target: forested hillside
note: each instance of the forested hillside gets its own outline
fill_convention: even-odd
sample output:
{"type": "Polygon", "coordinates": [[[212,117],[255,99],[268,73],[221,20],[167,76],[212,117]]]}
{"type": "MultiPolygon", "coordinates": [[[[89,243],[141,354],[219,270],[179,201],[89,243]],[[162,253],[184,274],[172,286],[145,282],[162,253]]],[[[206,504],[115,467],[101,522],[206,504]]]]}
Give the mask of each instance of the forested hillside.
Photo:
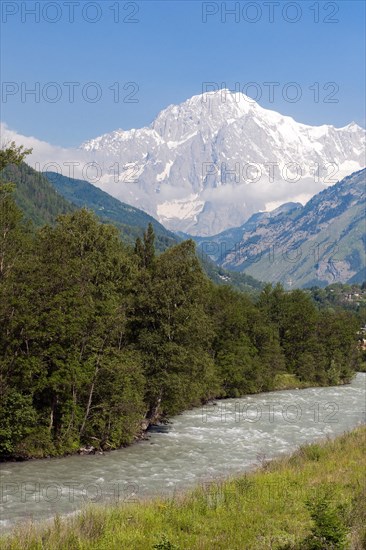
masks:
{"type": "MultiPolygon", "coordinates": [[[[15,183],[14,198],[24,216],[24,220],[30,220],[37,228],[47,224],[54,224],[59,215],[72,212],[79,208],[84,207],[94,212],[103,223],[110,223],[119,229],[121,240],[132,247],[137,238],[142,236],[148,224],[152,223],[155,233],[155,247],[158,253],[181,241],[180,237],[167,230],[157,221],[143,211],[121,202],[105,192],[86,181],[65,177],[59,174],[48,172],[43,174],[28,166],[24,161],[18,165],[12,164],[7,166],[2,173],[3,182],[11,182],[15,183]]],[[[200,253],[200,259],[205,272],[211,280],[218,284],[229,284],[240,290],[256,295],[264,285],[252,277],[243,273],[232,273],[216,265],[207,255],[200,253]]]]}
{"type": "MultiPolygon", "coordinates": [[[[88,443],[105,450],[131,443],[150,423],[216,397],[234,396],[273,389],[277,375],[293,373],[299,382],[317,385],[337,384],[349,381],[357,367],[358,355],[356,337],[358,322],[351,312],[318,310],[304,291],[285,292],[280,285],[264,287],[257,304],[248,296],[229,287],[214,285],[204,273],[191,240],[180,243],[155,256],[153,226],[149,226],[132,250],[121,241],[118,228],[99,222],[95,215],[83,209],[63,215],[55,225],[47,225],[34,232],[29,231],[15,202],[11,185],[1,182],[0,187],[0,393],[0,457],[50,456],[71,452],[88,443]]],[[[24,158],[24,151],[0,151],[1,168],[24,158]]]]}
{"type": "Polygon", "coordinates": [[[58,215],[68,213],[84,206],[95,212],[100,220],[105,223],[111,223],[117,227],[124,242],[132,245],[138,236],[142,236],[144,230],[149,223],[153,224],[156,235],[156,246],[158,250],[163,250],[179,241],[173,234],[167,230],[158,222],[141,210],[122,203],[86,181],[71,179],[55,173],[49,173],[43,174],[35,170],[22,161],[19,165],[12,164],[7,166],[2,173],[3,182],[13,182],[15,186],[14,198],[26,218],[30,220],[39,227],[48,223],[54,223],[58,215]]]}
{"type": "Polygon", "coordinates": [[[14,197],[17,204],[22,211],[26,219],[30,220],[38,227],[50,223],[54,223],[58,215],[69,213],[74,211],[78,208],[69,202],[60,194],[59,194],[44,176],[23,162],[18,165],[13,164],[6,166],[2,174],[2,178],[4,182],[11,182],[15,184],[14,197]]]}
{"type": "MultiPolygon", "coordinates": [[[[122,202],[88,182],[71,178],[52,172],[47,172],[43,174],[57,191],[61,195],[68,201],[80,207],[84,207],[93,211],[102,222],[112,224],[120,230],[122,240],[128,244],[133,244],[138,237],[142,237],[144,231],[150,222],[153,226],[155,234],[155,247],[158,253],[183,240],[179,236],[166,229],[156,220],[143,211],[122,202]]],[[[205,254],[201,253],[199,256],[205,272],[211,280],[218,284],[230,284],[236,288],[250,293],[254,295],[264,286],[261,282],[246,274],[230,272],[218,266],[205,254]]]]}
{"type": "Polygon", "coordinates": [[[345,310],[355,313],[359,319],[360,326],[366,326],[366,280],[361,284],[354,283],[350,284],[335,283],[324,288],[312,287],[306,290],[311,296],[318,308],[332,310],[345,310]]]}
{"type": "Polygon", "coordinates": [[[142,236],[144,230],[150,222],[154,229],[156,237],[156,246],[158,250],[164,250],[180,240],[172,232],[167,230],[155,219],[141,210],[120,201],[87,181],[70,178],[54,172],[45,172],[44,175],[61,196],[78,207],[80,208],[84,207],[93,211],[104,222],[111,223],[117,227],[121,232],[122,237],[125,242],[130,244],[134,242],[138,236],[142,236]]]}

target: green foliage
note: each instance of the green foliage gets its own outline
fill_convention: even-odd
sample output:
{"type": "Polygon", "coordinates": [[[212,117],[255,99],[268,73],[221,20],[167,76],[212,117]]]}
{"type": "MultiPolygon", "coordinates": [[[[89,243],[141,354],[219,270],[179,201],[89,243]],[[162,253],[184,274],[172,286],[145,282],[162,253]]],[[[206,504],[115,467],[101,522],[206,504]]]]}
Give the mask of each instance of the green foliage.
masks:
{"type": "Polygon", "coordinates": [[[325,488],[314,498],[308,500],[306,504],[310,512],[311,517],[314,523],[311,529],[311,533],[301,544],[301,549],[306,550],[343,550],[348,547],[347,540],[347,535],[349,531],[345,523],[344,516],[345,509],[344,505],[334,504],[334,493],[327,488],[325,488]]]}
{"type": "Polygon", "coordinates": [[[232,287],[241,292],[244,292],[250,295],[254,298],[257,298],[264,285],[265,284],[245,273],[229,271],[219,266],[206,254],[198,247],[197,253],[204,271],[207,275],[216,285],[232,287]]]}
{"type": "Polygon", "coordinates": [[[319,460],[322,456],[323,450],[321,445],[315,443],[310,445],[305,445],[300,448],[301,454],[308,460],[315,461],[319,461],[319,460]]]}
{"type": "Polygon", "coordinates": [[[139,429],[139,423],[145,412],[145,408],[143,399],[145,382],[142,369],[141,358],[137,352],[129,351],[118,352],[114,350],[113,355],[109,354],[105,359],[102,367],[98,374],[100,382],[96,387],[94,394],[94,405],[91,411],[86,430],[85,437],[91,441],[97,435],[100,441],[99,445],[102,449],[115,448],[131,443],[139,429]]]}
{"type": "Polygon", "coordinates": [[[357,350],[356,336],[359,325],[357,317],[350,312],[331,310],[319,310],[305,291],[297,290],[286,293],[278,283],[273,289],[270,285],[266,286],[261,295],[258,302],[259,307],[269,322],[278,330],[279,342],[285,358],[286,371],[295,374],[301,382],[310,382],[321,385],[345,383],[349,382],[360,363],[360,356],[357,350]]]}
{"type": "Polygon", "coordinates": [[[314,287],[309,288],[307,292],[311,297],[318,309],[332,312],[333,311],[348,311],[354,314],[358,320],[360,326],[366,325],[366,280],[362,284],[352,283],[345,284],[339,283],[332,284],[324,288],[314,287]]]}
{"type": "Polygon", "coordinates": [[[36,412],[33,407],[32,402],[32,397],[29,395],[23,395],[11,388],[6,388],[6,390],[1,392],[0,413],[0,455],[11,455],[15,451],[17,444],[29,435],[36,422],[36,412]]]}
{"type": "Polygon", "coordinates": [[[146,377],[148,382],[146,396],[150,417],[156,416],[158,409],[170,414],[178,412],[185,407],[195,404],[214,395],[216,386],[213,363],[210,353],[213,334],[211,320],[206,311],[206,305],[209,293],[209,284],[196,257],[194,243],[189,240],[170,249],[156,259],[153,264],[142,268],[135,289],[135,313],[131,320],[130,327],[131,336],[137,347],[143,352],[146,377]]]}
{"type": "Polygon", "coordinates": [[[158,251],[162,251],[171,246],[177,243],[178,239],[175,234],[167,230],[156,220],[142,210],[122,202],[87,181],[70,178],[54,172],[45,172],[44,175],[56,190],[60,196],[79,208],[87,208],[94,212],[103,223],[110,223],[114,225],[119,229],[122,240],[130,245],[134,244],[137,237],[143,238],[143,234],[147,226],[151,224],[156,236],[156,247],[158,251]]]}
{"type": "Polygon", "coordinates": [[[161,541],[156,544],[154,544],[153,549],[156,550],[178,550],[179,548],[178,546],[170,542],[166,536],[167,535],[162,535],[161,541]]]}
{"type": "Polygon", "coordinates": [[[155,240],[155,236],[153,227],[150,222],[147,229],[143,235],[143,240],[139,236],[136,240],[135,247],[134,251],[138,258],[139,266],[145,268],[152,268],[154,262],[155,254],[155,248],[154,244],[155,240]]]}
{"type": "Polygon", "coordinates": [[[17,205],[22,211],[25,219],[31,221],[36,227],[40,227],[48,223],[53,225],[59,215],[70,213],[76,210],[76,207],[67,201],[60,195],[56,191],[44,176],[23,162],[19,165],[10,165],[5,168],[2,173],[2,177],[4,181],[12,181],[16,186],[14,192],[14,198],[17,205]]]}
{"type": "MultiPolygon", "coordinates": [[[[136,242],[134,251],[122,243],[119,230],[98,220],[95,214],[83,209],[70,212],[58,217],[57,222],[32,231],[24,224],[21,213],[14,200],[14,186],[2,183],[0,187],[0,412],[0,457],[46,456],[73,452],[83,443],[102,449],[111,449],[130,443],[141,433],[142,427],[215,397],[236,396],[273,389],[288,377],[300,385],[345,383],[349,381],[358,367],[357,338],[359,321],[351,312],[319,310],[305,291],[285,292],[281,286],[265,286],[256,302],[249,296],[226,285],[214,285],[206,276],[192,240],[184,241],[155,256],[155,229],[151,223],[136,242]]],[[[13,147],[0,153],[1,166],[7,170],[6,163],[21,162],[27,152],[13,147]]],[[[37,185],[27,167],[12,165],[13,174],[37,192],[37,185]]],[[[40,179],[39,198],[47,198],[47,189],[40,179]]]]}
{"type": "Polygon", "coordinates": [[[22,162],[27,155],[31,154],[32,149],[25,149],[23,145],[16,146],[15,142],[11,142],[0,149],[0,172],[6,167],[11,164],[18,165],[22,162]]]}
{"type": "Polygon", "coordinates": [[[13,201],[12,194],[12,187],[9,185],[0,184],[0,225],[1,229],[0,240],[0,279],[6,278],[9,274],[18,258],[23,255],[26,244],[26,233],[22,223],[22,213],[13,201]]]}

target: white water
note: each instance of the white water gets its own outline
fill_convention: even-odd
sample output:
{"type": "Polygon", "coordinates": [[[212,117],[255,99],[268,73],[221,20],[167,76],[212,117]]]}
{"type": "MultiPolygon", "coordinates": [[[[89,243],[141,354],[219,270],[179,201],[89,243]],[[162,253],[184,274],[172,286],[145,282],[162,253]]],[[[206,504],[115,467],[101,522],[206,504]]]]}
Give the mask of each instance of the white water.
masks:
{"type": "Polygon", "coordinates": [[[150,439],[127,448],[102,455],[86,456],[76,456],[54,459],[2,464],[0,479],[0,529],[6,530],[18,521],[47,519],[57,514],[70,514],[91,502],[125,501],[129,502],[153,495],[173,496],[175,491],[181,491],[194,485],[239,472],[243,472],[259,464],[264,457],[268,459],[290,452],[300,445],[327,436],[335,436],[365,421],[366,373],[358,373],[350,385],[343,386],[280,391],[220,401],[216,404],[194,409],[173,418],[171,424],[160,432],[152,432],[150,439]]]}

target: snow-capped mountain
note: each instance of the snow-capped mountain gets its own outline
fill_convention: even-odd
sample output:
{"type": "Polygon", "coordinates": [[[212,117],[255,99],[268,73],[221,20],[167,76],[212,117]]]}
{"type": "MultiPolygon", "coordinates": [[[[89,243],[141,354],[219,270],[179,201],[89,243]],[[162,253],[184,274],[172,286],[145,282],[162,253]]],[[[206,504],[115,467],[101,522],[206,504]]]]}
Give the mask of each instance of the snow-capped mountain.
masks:
{"type": "Polygon", "coordinates": [[[34,149],[29,161],[37,171],[60,171],[65,176],[87,180],[124,202],[142,209],[156,218],[169,229],[194,235],[209,236],[243,224],[253,213],[272,210],[285,203],[292,202],[306,203],[316,193],[365,166],[365,130],[353,123],[341,128],[325,125],[316,127],[298,123],[292,118],[264,108],[243,94],[221,90],[196,96],[179,105],[173,105],[162,111],[149,127],[127,131],[117,130],[84,143],[77,149],[56,147],[32,137],[20,135],[1,123],[0,128],[3,140],[12,141],[34,149]],[[89,170],[90,162],[98,162],[98,171],[89,170]]]}
{"type": "Polygon", "coordinates": [[[281,204],[291,201],[304,203],[316,193],[347,175],[365,166],[365,130],[353,123],[341,128],[325,125],[315,127],[299,123],[292,118],[264,108],[244,94],[221,90],[195,96],[179,105],[172,105],[161,112],[149,127],[127,131],[117,130],[86,142],[80,147],[90,161],[95,161],[103,167],[103,176],[98,185],[119,199],[143,209],[155,217],[169,229],[197,235],[213,235],[228,228],[241,225],[255,212],[274,209],[281,204]]]}

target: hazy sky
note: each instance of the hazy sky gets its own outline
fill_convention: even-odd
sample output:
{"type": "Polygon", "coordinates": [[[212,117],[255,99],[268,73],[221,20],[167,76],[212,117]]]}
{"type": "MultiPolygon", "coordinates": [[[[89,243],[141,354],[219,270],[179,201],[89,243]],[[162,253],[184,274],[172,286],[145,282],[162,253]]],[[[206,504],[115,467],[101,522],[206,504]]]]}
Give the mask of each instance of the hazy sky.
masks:
{"type": "Polygon", "coordinates": [[[307,124],[344,126],[353,120],[365,126],[365,62],[364,45],[365,5],[364,1],[312,2],[250,2],[150,1],[128,2],[109,0],[99,2],[69,1],[16,2],[2,0],[1,5],[1,37],[2,101],[1,120],[14,130],[62,146],[75,146],[85,140],[119,128],[128,129],[149,125],[160,110],[172,103],[178,103],[204,90],[206,81],[213,83],[211,87],[239,88],[256,99],[263,106],[277,110],[307,124]]]}

